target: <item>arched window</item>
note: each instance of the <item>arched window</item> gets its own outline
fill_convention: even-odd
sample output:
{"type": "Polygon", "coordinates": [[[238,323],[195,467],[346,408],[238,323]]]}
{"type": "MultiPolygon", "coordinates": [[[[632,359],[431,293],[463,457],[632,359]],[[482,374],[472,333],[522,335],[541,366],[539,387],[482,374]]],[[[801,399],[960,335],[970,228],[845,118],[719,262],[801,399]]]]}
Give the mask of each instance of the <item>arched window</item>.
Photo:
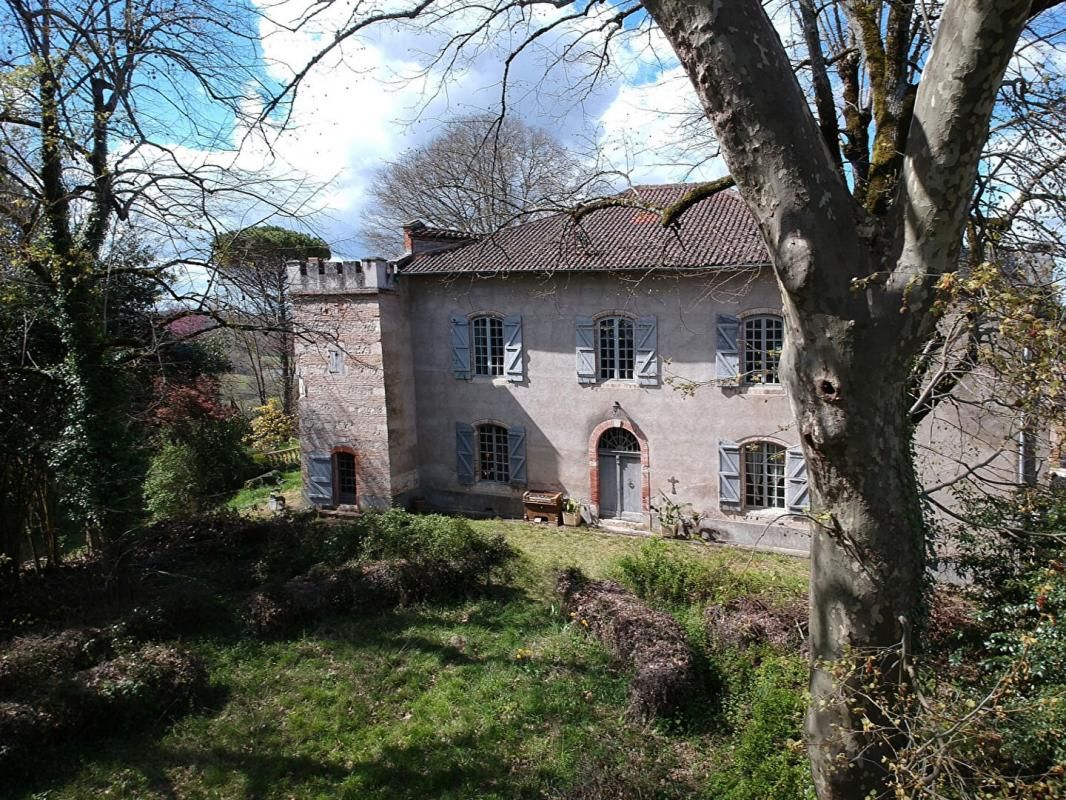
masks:
{"type": "Polygon", "coordinates": [[[612,427],[605,430],[598,441],[598,451],[605,452],[640,453],[640,445],[634,434],[622,427],[612,427]]]}
{"type": "Polygon", "coordinates": [[[474,376],[500,376],[504,374],[504,343],[503,320],[494,316],[480,316],[472,318],[471,323],[474,355],[473,372],[474,376]]]}
{"type": "Polygon", "coordinates": [[[743,323],[743,375],[745,383],[756,384],[780,384],[779,369],[780,356],[783,345],[783,321],[780,316],[762,315],[746,318],[743,323]]]}
{"type": "Polygon", "coordinates": [[[760,441],[743,445],[744,455],[743,466],[744,503],[746,508],[786,508],[785,486],[786,478],[786,448],[771,442],[760,441]]]}
{"type": "Polygon", "coordinates": [[[600,380],[619,379],[632,380],[634,376],[634,323],[625,317],[607,317],[599,320],[597,324],[598,332],[598,351],[599,359],[598,370],[600,380]]]}
{"type": "Polygon", "coordinates": [[[478,480],[505,483],[509,482],[511,477],[508,444],[508,433],[506,428],[493,424],[482,424],[477,427],[477,472],[478,480]]]}

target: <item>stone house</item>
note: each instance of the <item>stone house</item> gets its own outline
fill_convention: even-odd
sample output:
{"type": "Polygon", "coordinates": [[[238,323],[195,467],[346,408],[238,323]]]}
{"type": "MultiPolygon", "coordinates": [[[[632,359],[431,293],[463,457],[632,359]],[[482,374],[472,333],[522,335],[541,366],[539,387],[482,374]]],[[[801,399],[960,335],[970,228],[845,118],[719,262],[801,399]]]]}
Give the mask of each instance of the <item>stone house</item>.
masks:
{"type": "MultiPolygon", "coordinates": [[[[334,508],[402,505],[486,515],[519,516],[525,489],[557,490],[588,504],[601,519],[648,527],[667,500],[702,514],[709,533],[721,540],[806,550],[805,522],[795,516],[807,506],[806,468],[777,366],[783,339],[780,299],[756,225],[738,195],[727,190],[686,210],[675,229],[664,229],[655,213],[623,206],[598,209],[576,222],[565,212],[526,223],[483,239],[413,223],[404,227],[407,254],[396,261],[290,263],[296,323],[302,454],[307,495],[317,506],[334,508]]],[[[1010,448],[1014,430],[982,428],[969,410],[949,409],[926,418],[918,437],[930,454],[924,467],[933,480],[979,468],[997,481],[1017,474],[1017,453],[1010,448]]],[[[646,202],[661,207],[675,201],[690,187],[680,184],[632,189],[646,202]]]]}

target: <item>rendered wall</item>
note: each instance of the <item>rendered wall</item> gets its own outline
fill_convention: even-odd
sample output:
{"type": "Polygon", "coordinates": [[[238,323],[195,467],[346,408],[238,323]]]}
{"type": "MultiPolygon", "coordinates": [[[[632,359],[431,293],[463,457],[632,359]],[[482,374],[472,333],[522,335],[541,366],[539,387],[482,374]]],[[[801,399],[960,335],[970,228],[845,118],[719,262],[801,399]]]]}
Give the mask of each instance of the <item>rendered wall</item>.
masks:
{"type": "Polygon", "coordinates": [[[778,291],[768,275],[739,274],[696,277],[559,273],[553,276],[507,276],[443,280],[435,276],[402,277],[409,300],[418,414],[418,452],[422,493],[433,506],[484,514],[517,514],[522,489],[483,483],[467,486],[458,484],[455,456],[455,423],[492,421],[525,427],[529,487],[563,490],[571,496],[596,504],[590,473],[590,444],[596,427],[616,419],[630,425],[647,441],[647,467],[652,505],[663,493],[715,518],[719,537],[797,549],[806,547],[806,534],[794,526],[766,525],[781,512],[722,513],[718,508],[718,440],[770,439],[786,446],[799,443],[782,387],[723,387],[714,385],[715,315],[779,309],[778,291]],[[624,380],[585,385],[577,381],[575,359],[575,316],[599,316],[607,312],[657,316],[661,385],[648,387],[624,380]],[[479,313],[522,314],[525,381],[513,384],[502,378],[455,379],[452,371],[450,316],[479,313]],[[698,385],[693,394],[670,385],[671,381],[698,385]]]}
{"type": "Polygon", "coordinates": [[[417,408],[409,320],[406,299],[401,292],[384,292],[379,295],[381,341],[387,414],[387,427],[391,494],[394,502],[401,503],[418,487],[419,481],[417,442],[417,408]]]}
{"type": "MultiPolygon", "coordinates": [[[[584,273],[453,278],[402,276],[399,292],[382,272],[383,289],[342,286],[313,272],[295,294],[297,326],[307,335],[297,336],[296,363],[308,394],[299,401],[303,455],[349,446],[357,455],[357,495],[361,507],[379,507],[421,496],[432,507],[475,514],[519,515],[522,488],[484,483],[460,485],[457,474],[455,424],[489,422],[525,427],[528,487],[562,491],[596,505],[595,434],[611,424],[631,428],[644,443],[645,503],[658,504],[662,494],[709,517],[712,531],[723,541],[802,550],[808,545],[803,522],[772,523],[781,511],[724,512],[718,508],[718,442],[766,439],[788,446],[799,443],[783,387],[719,385],[714,376],[716,315],[780,312],[779,294],[770,274],[706,274],[702,276],[584,273]],[[661,383],[655,387],[615,380],[585,386],[576,380],[575,317],[610,313],[657,317],[661,383]],[[479,314],[522,315],[525,380],[515,384],[503,378],[456,379],[453,374],[450,317],[479,314]],[[335,344],[346,352],[343,373],[328,372],[328,349],[335,344]]],[[[977,374],[966,383],[961,405],[942,405],[918,427],[916,448],[923,485],[935,486],[967,474],[992,486],[1009,487],[1017,478],[1016,419],[977,374]]],[[[951,495],[942,489],[936,497],[950,507],[951,495]]]]}

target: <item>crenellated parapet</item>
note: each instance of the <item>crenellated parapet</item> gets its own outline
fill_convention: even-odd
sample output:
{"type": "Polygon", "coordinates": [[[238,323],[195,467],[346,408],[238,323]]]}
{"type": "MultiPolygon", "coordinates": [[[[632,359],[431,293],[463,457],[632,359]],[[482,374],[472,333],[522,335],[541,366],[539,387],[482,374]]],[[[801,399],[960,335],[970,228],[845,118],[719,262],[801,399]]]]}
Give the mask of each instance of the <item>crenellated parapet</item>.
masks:
{"type": "Polygon", "coordinates": [[[368,258],[350,261],[338,261],[310,258],[305,261],[289,261],[286,265],[290,292],[294,295],[341,295],[357,293],[372,293],[396,289],[396,274],[395,265],[381,258],[368,258]]]}

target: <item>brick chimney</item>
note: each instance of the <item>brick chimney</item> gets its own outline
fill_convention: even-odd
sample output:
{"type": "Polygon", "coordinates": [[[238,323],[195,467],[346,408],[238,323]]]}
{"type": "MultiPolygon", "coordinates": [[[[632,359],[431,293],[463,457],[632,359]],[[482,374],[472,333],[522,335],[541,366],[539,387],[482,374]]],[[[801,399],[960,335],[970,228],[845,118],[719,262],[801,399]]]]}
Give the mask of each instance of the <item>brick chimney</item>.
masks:
{"type": "Polygon", "coordinates": [[[442,228],[431,228],[420,220],[413,220],[403,225],[405,252],[410,255],[433,251],[445,250],[462,246],[478,239],[476,235],[461,231],[442,228]]]}
{"type": "Polygon", "coordinates": [[[405,252],[410,254],[415,252],[415,243],[418,237],[419,232],[426,230],[425,224],[420,220],[413,220],[403,224],[404,244],[405,252]]]}

